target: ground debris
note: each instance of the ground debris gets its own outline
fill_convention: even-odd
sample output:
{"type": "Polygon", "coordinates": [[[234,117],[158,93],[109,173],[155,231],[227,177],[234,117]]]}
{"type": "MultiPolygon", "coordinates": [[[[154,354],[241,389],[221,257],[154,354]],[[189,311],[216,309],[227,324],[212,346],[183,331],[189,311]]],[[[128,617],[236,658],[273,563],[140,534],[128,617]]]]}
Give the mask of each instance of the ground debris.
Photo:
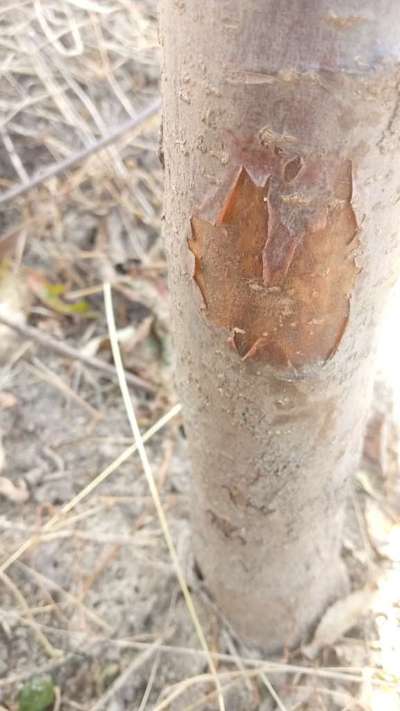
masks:
{"type": "Polygon", "coordinates": [[[361,618],[367,614],[376,595],[376,591],[371,585],[365,588],[354,592],[333,604],[327,611],[318,625],[310,644],[304,646],[302,650],[306,657],[314,659],[324,647],[331,646],[357,624],[361,618]]]}

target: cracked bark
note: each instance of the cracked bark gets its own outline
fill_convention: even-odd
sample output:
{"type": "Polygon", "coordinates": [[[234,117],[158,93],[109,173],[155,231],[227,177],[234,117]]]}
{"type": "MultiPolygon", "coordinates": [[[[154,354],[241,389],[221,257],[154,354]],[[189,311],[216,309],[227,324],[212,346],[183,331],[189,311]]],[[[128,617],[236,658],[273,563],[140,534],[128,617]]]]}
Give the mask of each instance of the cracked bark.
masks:
{"type": "Polygon", "coordinates": [[[187,0],[183,3],[161,0],[161,35],[164,53],[163,82],[164,141],[166,178],[166,235],[177,359],[177,386],[183,403],[193,468],[192,512],[195,554],[206,581],[220,607],[243,637],[273,651],[298,644],[347,584],[340,558],[342,520],[349,480],[357,464],[372,385],[376,331],[387,295],[397,276],[399,260],[400,175],[399,164],[399,51],[400,17],[397,0],[246,0],[187,0]]]}

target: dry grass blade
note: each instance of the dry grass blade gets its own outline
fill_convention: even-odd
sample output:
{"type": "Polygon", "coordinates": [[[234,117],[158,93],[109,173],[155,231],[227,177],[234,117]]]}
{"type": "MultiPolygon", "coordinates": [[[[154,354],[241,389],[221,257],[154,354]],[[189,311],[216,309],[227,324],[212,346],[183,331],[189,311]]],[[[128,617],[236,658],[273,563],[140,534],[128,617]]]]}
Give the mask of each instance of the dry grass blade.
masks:
{"type": "Polygon", "coordinates": [[[26,363],[25,367],[38,379],[44,381],[56,388],[63,394],[66,399],[70,399],[77,403],[96,420],[101,419],[102,414],[82,398],[58,375],[52,371],[37,359],[34,359],[38,367],[26,363]]]}
{"type": "MultiPolygon", "coordinates": [[[[0,314],[0,323],[12,329],[21,335],[32,340],[49,349],[62,355],[81,362],[100,371],[105,373],[116,379],[116,373],[114,367],[110,364],[100,359],[93,356],[88,356],[72,347],[66,343],[57,340],[47,334],[43,333],[38,329],[27,325],[21,324],[0,314]]],[[[153,393],[155,388],[141,378],[130,373],[126,376],[130,383],[139,387],[148,392],[153,393]]]]}
{"type": "Polygon", "coordinates": [[[82,39],[73,14],[72,15],[71,10],[67,4],[64,5],[64,9],[68,17],[70,25],[70,32],[69,33],[74,42],[73,46],[69,50],[65,47],[56,35],[56,33],[51,29],[43,11],[41,0],[34,0],[34,4],[36,16],[45,36],[56,51],[64,57],[80,56],[83,52],[83,46],[82,39]]]}
{"type": "Polygon", "coordinates": [[[114,9],[112,5],[106,6],[103,1],[100,3],[93,0],[65,0],[70,4],[77,7],[77,8],[100,14],[110,14],[114,9]]]}
{"type": "Polygon", "coordinates": [[[149,487],[174,567],[190,615],[201,645],[207,656],[208,663],[218,694],[218,700],[220,711],[225,711],[225,706],[216,667],[209,648],[180,565],[179,561],[155,482],[152,470],[139,428],[127,385],[119,347],[112,303],[111,288],[110,284],[104,284],[104,294],[106,315],[113,355],[115,364],[119,377],[121,391],[130,425],[132,429],[149,487]]]}
{"type": "MultiPolygon", "coordinates": [[[[324,668],[282,663],[260,659],[248,658],[240,656],[239,658],[243,665],[273,674],[288,674],[312,676],[349,683],[362,683],[366,674],[368,674],[374,686],[395,689],[399,688],[399,682],[389,678],[385,679],[381,669],[370,667],[328,667],[324,668]]],[[[200,656],[205,657],[206,651],[189,647],[162,644],[158,647],[161,652],[185,656],[200,656]]],[[[135,648],[139,649],[149,647],[147,642],[128,640],[115,640],[116,644],[123,648],[135,648]]],[[[213,652],[209,652],[213,658],[221,662],[237,665],[237,657],[228,654],[213,652]]]]}
{"type": "Polygon", "coordinates": [[[45,636],[37,624],[35,619],[27,602],[17,586],[4,572],[0,571],[0,579],[13,595],[24,612],[25,612],[27,623],[33,631],[38,641],[41,645],[48,656],[51,658],[63,657],[63,653],[52,645],[45,636]]]}
{"type": "Polygon", "coordinates": [[[45,576],[29,566],[19,561],[18,565],[34,580],[38,583],[43,585],[46,590],[51,590],[55,591],[75,608],[79,608],[83,612],[85,616],[99,627],[109,634],[112,632],[112,628],[98,615],[94,611],[88,607],[76,596],[45,576]]]}
{"type": "Polygon", "coordinates": [[[137,656],[119,676],[109,689],[106,692],[93,706],[91,706],[89,711],[99,711],[105,707],[105,706],[124,685],[132,674],[145,663],[152,656],[159,646],[159,642],[157,641],[146,650],[137,656]]]}
{"type": "MultiPolygon", "coordinates": [[[[135,443],[122,452],[118,457],[74,497],[68,503],[44,525],[36,535],[32,536],[19,546],[17,550],[0,565],[0,572],[3,573],[29,549],[41,540],[41,535],[55,527],[63,518],[68,513],[72,510],[91,493],[103,482],[124,462],[138,449],[137,444],[135,443]]],[[[170,421],[174,417],[181,411],[181,405],[176,405],[153,425],[143,436],[143,441],[147,441],[170,421]]]]}
{"type": "Polygon", "coordinates": [[[160,655],[158,654],[155,659],[147,682],[146,688],[139,707],[137,711],[145,711],[146,705],[153,687],[157,672],[159,667],[160,659],[160,655]]]}
{"type": "Polygon", "coordinates": [[[9,155],[10,161],[14,168],[16,173],[23,184],[29,181],[29,177],[10,137],[5,128],[0,127],[0,135],[3,141],[5,147],[9,155]]]}
{"type": "Polygon", "coordinates": [[[275,690],[265,673],[260,673],[260,677],[268,690],[271,696],[274,700],[278,709],[281,711],[288,711],[286,707],[275,690]]]}
{"type": "MultiPolygon", "coordinates": [[[[116,377],[115,368],[108,363],[93,356],[87,356],[66,343],[57,340],[51,336],[42,332],[37,328],[18,323],[1,314],[0,317],[0,323],[11,328],[18,333],[55,352],[65,356],[79,361],[114,378],[116,377]]],[[[153,393],[154,389],[152,385],[136,375],[128,373],[127,378],[130,383],[148,392],[153,393]]]]}
{"type": "Polygon", "coordinates": [[[65,172],[95,153],[111,145],[121,136],[130,130],[137,128],[147,120],[158,112],[160,108],[160,101],[157,100],[132,119],[131,118],[98,140],[64,160],[56,163],[40,174],[30,178],[28,182],[18,185],[1,195],[0,196],[0,206],[13,200],[30,191],[44,182],[65,172]]]}
{"type": "MultiPolygon", "coordinates": [[[[180,696],[188,689],[192,687],[193,685],[205,683],[213,679],[212,674],[200,674],[183,680],[183,681],[176,683],[169,695],[160,703],[156,705],[153,711],[165,711],[171,707],[171,703],[180,696]]],[[[221,679],[235,680],[240,679],[244,674],[240,671],[234,671],[230,672],[221,672],[220,675],[221,679]]],[[[215,691],[213,691],[204,698],[189,707],[186,707],[185,711],[197,708],[203,705],[204,701],[215,695],[215,691]]],[[[259,676],[264,667],[259,668],[261,669],[254,669],[245,672],[245,677],[250,678],[259,676]]],[[[231,685],[231,682],[221,687],[222,689],[227,688],[231,685]]]]}

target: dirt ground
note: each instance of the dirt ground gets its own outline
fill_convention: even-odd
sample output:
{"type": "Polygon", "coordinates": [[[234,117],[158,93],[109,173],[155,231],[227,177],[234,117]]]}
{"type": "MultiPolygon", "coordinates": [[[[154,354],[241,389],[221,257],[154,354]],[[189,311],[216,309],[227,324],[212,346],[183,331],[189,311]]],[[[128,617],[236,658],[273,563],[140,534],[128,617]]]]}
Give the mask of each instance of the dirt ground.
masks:
{"type": "MultiPolygon", "coordinates": [[[[133,454],[96,484],[97,479],[133,442],[116,375],[90,366],[84,360],[90,356],[112,365],[102,286],[105,281],[112,283],[115,315],[126,371],[139,381],[129,387],[143,434],[176,406],[172,372],[173,352],[170,341],[165,258],[161,236],[162,170],[157,157],[159,116],[149,119],[137,130],[128,132],[113,145],[14,200],[1,204],[5,192],[85,147],[149,105],[158,96],[159,58],[156,0],[5,0],[0,8],[0,236],[14,246],[0,257],[0,709],[20,710],[19,694],[34,680],[50,674],[55,692],[54,709],[92,711],[217,709],[215,686],[183,598],[139,458],[133,454]],[[22,326],[22,334],[1,324],[3,316],[22,326]],[[56,353],[54,342],[72,347],[73,353],[56,353]]],[[[329,610],[308,646],[266,661],[259,651],[245,648],[214,607],[192,561],[190,545],[190,467],[181,415],[175,413],[145,445],[171,532],[210,650],[214,653],[227,711],[400,710],[400,494],[398,448],[400,388],[397,377],[399,351],[395,351],[396,307],[382,339],[380,374],[362,461],[354,483],[343,547],[354,593],[329,610]]]]}

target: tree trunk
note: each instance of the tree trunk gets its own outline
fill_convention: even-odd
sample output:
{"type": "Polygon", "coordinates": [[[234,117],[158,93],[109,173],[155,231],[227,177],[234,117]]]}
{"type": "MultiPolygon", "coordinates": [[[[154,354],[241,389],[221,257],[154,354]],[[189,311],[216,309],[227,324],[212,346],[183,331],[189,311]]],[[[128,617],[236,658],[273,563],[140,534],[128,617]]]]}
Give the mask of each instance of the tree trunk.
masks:
{"type": "Polygon", "coordinates": [[[340,556],[342,526],[349,478],[357,466],[374,373],[374,343],[383,305],[398,272],[400,200],[399,100],[400,10],[396,0],[161,0],[161,33],[164,55],[163,80],[163,116],[166,177],[166,230],[179,395],[183,403],[193,469],[192,513],[195,554],[207,584],[220,607],[242,637],[272,651],[296,645],[306,636],[326,607],[346,589],[346,578],[340,556]]]}

